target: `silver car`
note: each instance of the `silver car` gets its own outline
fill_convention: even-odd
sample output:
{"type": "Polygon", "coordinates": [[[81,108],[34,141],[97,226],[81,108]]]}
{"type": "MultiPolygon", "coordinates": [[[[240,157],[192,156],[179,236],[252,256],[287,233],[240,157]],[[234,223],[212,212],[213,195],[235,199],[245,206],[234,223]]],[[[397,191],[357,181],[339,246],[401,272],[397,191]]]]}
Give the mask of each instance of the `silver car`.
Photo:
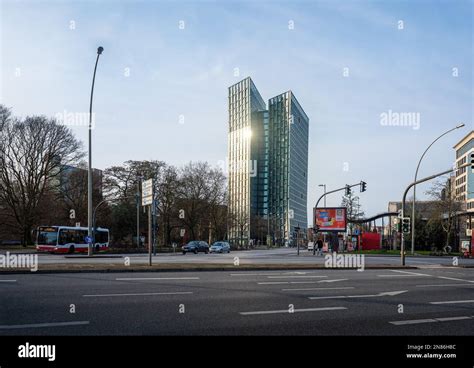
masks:
{"type": "Polygon", "coordinates": [[[210,248],[210,253],[230,253],[230,244],[227,242],[220,241],[213,243],[211,247],[210,248]]]}

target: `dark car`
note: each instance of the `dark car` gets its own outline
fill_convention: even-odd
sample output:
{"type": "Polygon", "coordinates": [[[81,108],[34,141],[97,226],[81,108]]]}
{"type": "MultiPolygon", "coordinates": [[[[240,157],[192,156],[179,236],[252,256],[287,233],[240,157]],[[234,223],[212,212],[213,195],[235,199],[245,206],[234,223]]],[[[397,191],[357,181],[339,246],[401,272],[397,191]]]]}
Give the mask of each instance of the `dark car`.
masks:
{"type": "Polygon", "coordinates": [[[209,246],[207,242],[203,241],[192,241],[182,247],[182,253],[185,254],[188,252],[192,252],[196,254],[199,252],[203,252],[207,254],[209,253],[209,246]]]}

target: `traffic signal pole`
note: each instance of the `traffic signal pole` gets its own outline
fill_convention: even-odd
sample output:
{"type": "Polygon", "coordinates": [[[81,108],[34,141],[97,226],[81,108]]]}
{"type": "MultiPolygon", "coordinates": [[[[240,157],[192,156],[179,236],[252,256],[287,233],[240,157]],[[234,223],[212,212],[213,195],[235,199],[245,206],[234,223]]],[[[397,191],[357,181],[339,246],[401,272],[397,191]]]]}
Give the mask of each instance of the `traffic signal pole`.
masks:
{"type": "MultiPolygon", "coordinates": [[[[402,201],[402,222],[405,217],[405,209],[406,197],[410,189],[414,186],[427,181],[431,180],[435,178],[452,172],[463,168],[469,166],[474,169],[474,164],[469,162],[462,165],[430,176],[416,181],[410,184],[405,190],[402,201]]],[[[401,239],[401,265],[405,267],[405,236],[402,230],[401,239]]]]}
{"type": "Polygon", "coordinates": [[[365,189],[360,191],[365,191],[366,189],[366,183],[362,181],[360,182],[355,184],[349,185],[345,185],[344,187],[329,191],[320,196],[316,203],[315,208],[318,208],[318,205],[321,200],[329,194],[330,194],[350,188],[357,186],[361,186],[361,188],[365,189]]]}

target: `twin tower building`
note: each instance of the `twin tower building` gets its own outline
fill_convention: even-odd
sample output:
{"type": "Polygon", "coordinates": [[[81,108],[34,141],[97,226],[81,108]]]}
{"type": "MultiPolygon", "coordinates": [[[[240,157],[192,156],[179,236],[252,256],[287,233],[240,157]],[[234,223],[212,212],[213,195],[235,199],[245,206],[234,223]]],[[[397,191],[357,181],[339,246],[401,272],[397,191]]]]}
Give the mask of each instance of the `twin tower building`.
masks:
{"type": "Polygon", "coordinates": [[[307,224],[308,148],[309,118],[291,91],[285,92],[270,99],[267,106],[250,77],[231,86],[228,90],[229,121],[228,142],[228,189],[229,241],[234,244],[246,245],[250,242],[263,244],[270,243],[281,245],[295,244],[296,239],[305,237],[307,224]]]}

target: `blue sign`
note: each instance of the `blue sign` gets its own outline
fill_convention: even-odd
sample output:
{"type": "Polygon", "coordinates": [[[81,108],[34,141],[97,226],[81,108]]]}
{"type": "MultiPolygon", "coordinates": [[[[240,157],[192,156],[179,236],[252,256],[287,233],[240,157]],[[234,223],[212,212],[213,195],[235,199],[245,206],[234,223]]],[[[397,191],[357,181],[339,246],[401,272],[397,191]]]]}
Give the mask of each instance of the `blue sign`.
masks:
{"type": "Polygon", "coordinates": [[[88,244],[92,243],[92,237],[88,236],[87,236],[84,238],[87,244],[88,244]]]}
{"type": "Polygon", "coordinates": [[[354,231],[354,235],[360,235],[360,230],[359,229],[355,229],[354,231]]]}

